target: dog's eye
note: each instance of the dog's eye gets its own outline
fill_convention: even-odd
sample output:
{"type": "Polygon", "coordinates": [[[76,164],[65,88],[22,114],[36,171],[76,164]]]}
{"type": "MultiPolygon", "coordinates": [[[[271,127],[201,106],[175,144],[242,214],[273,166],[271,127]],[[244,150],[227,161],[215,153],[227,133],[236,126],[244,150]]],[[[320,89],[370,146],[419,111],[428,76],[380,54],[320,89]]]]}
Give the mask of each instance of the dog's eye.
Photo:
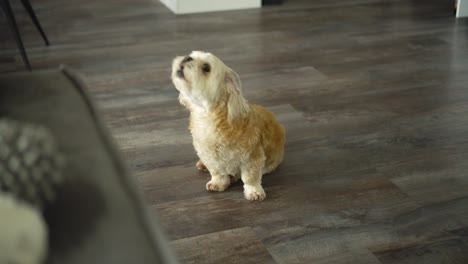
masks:
{"type": "Polygon", "coordinates": [[[203,63],[202,70],[203,72],[208,73],[209,73],[211,69],[210,65],[205,63],[204,65],[203,63]]]}

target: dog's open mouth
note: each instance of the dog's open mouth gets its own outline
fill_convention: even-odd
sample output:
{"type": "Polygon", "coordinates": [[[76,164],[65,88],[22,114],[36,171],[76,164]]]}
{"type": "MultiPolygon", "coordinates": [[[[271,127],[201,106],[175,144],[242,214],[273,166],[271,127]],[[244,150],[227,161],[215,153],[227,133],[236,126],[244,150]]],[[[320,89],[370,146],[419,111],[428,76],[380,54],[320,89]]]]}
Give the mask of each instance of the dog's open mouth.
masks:
{"type": "Polygon", "coordinates": [[[176,74],[177,76],[178,77],[182,79],[185,79],[183,68],[179,68],[181,69],[177,70],[176,74]]]}
{"type": "Polygon", "coordinates": [[[185,79],[184,70],[185,65],[184,65],[186,61],[185,58],[184,60],[180,62],[179,68],[176,73],[177,77],[182,78],[180,79],[185,79]]]}

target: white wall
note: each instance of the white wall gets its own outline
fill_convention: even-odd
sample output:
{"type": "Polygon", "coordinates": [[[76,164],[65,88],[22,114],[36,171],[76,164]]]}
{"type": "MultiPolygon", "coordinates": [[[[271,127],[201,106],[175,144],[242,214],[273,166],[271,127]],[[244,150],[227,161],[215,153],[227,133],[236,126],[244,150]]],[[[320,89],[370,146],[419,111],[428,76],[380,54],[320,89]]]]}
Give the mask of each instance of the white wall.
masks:
{"type": "Polygon", "coordinates": [[[456,16],[459,17],[468,17],[468,0],[458,0],[458,5],[457,12],[456,16]]]}
{"type": "Polygon", "coordinates": [[[196,13],[205,12],[220,11],[241,9],[252,8],[261,8],[261,0],[159,0],[164,4],[171,10],[175,13],[178,14],[196,13]]]}

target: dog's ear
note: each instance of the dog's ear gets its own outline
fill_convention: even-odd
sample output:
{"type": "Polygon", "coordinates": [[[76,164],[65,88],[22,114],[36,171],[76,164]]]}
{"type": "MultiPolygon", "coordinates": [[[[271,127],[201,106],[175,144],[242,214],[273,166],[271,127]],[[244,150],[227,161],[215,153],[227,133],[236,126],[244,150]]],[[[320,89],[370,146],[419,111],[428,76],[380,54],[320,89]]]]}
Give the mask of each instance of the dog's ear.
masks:
{"type": "Polygon", "coordinates": [[[233,120],[239,117],[245,117],[250,110],[249,106],[247,102],[244,98],[242,94],[242,86],[240,78],[238,74],[228,67],[226,66],[224,81],[225,82],[228,99],[227,98],[228,118],[229,124],[233,120]]]}

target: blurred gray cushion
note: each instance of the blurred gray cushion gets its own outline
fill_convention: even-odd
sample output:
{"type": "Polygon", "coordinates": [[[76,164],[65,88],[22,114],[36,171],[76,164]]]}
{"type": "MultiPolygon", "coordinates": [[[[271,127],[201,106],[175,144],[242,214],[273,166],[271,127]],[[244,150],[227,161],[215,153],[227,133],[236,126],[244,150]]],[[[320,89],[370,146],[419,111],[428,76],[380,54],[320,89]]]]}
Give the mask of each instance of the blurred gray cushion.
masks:
{"type": "Polygon", "coordinates": [[[0,116],[42,125],[49,128],[56,140],[60,152],[63,153],[67,162],[64,169],[68,180],[59,190],[56,202],[45,209],[45,217],[50,229],[50,252],[47,263],[74,264],[136,263],[140,264],[175,263],[155,220],[150,217],[132,178],[128,174],[106,130],[101,123],[89,97],[86,93],[84,86],[74,74],[65,68],[55,71],[0,75],[0,116]]]}

